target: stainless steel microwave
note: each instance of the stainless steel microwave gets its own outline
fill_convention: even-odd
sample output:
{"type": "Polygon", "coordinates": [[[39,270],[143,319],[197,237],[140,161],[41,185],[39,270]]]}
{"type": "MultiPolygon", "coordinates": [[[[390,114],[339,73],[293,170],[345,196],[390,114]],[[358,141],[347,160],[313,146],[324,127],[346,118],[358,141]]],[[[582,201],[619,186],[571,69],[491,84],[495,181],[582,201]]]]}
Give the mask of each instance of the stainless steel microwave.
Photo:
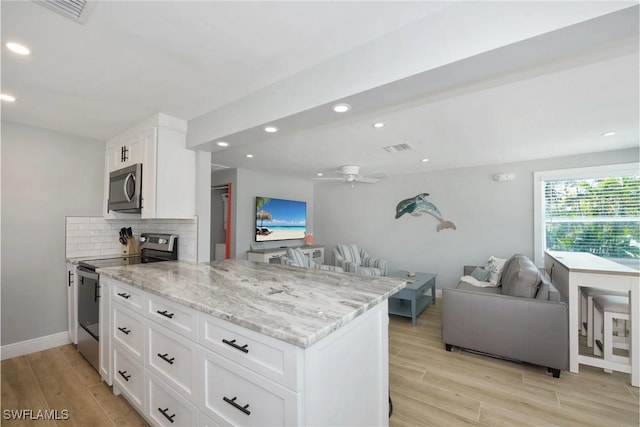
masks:
{"type": "Polygon", "coordinates": [[[138,163],[125,168],[114,171],[110,173],[108,210],[129,213],[140,213],[142,206],[142,196],[141,192],[142,186],[142,164],[138,163]]]}

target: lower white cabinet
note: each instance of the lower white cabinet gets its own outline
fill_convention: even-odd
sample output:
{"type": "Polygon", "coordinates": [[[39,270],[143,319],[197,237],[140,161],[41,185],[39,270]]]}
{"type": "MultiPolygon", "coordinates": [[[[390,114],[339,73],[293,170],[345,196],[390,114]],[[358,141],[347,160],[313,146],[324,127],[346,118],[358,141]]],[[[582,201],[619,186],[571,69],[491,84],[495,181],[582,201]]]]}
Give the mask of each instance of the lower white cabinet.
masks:
{"type": "Polygon", "coordinates": [[[173,388],[146,370],[146,387],[148,406],[145,414],[147,419],[155,425],[164,426],[194,426],[198,425],[198,416],[199,412],[197,407],[176,393],[173,388]]]}
{"type": "Polygon", "coordinates": [[[106,354],[101,352],[101,367],[112,367],[108,377],[113,379],[114,393],[123,395],[153,426],[289,426],[321,425],[388,426],[388,315],[386,302],[377,305],[307,348],[301,348],[163,299],[120,282],[100,279],[104,286],[114,289],[103,289],[103,295],[110,295],[108,313],[112,321],[109,335],[101,335],[101,347],[112,349],[106,354]],[[138,296],[135,300],[144,306],[134,311],[133,297],[125,298],[119,294],[138,296]],[[159,310],[175,316],[158,315],[159,310]],[[141,328],[144,338],[139,340],[141,328]],[[177,324],[169,323],[174,317],[177,324]],[[132,339],[135,329],[137,339],[132,339]]]}
{"type": "Polygon", "coordinates": [[[210,351],[202,349],[199,362],[202,371],[201,376],[204,380],[204,388],[200,404],[205,413],[214,419],[218,419],[221,423],[230,425],[257,426],[272,425],[270,426],[298,425],[297,402],[297,394],[256,374],[229,360],[210,351]]]}
{"type": "Polygon", "coordinates": [[[140,412],[144,412],[145,406],[145,389],[144,370],[141,362],[133,360],[126,355],[126,351],[121,350],[119,346],[115,345],[113,355],[114,363],[114,373],[113,378],[114,390],[117,389],[126,395],[128,401],[140,412]]]}
{"type": "Polygon", "coordinates": [[[76,294],[77,290],[76,280],[75,282],[76,274],[76,266],[71,263],[67,263],[67,275],[66,279],[67,291],[68,317],[67,316],[68,324],[68,338],[70,342],[77,344],[77,298],[76,294]]]}
{"type": "Polygon", "coordinates": [[[148,370],[171,385],[173,389],[188,399],[195,400],[196,378],[197,348],[195,343],[163,327],[152,322],[148,322],[146,341],[148,350],[145,365],[148,370]]]}

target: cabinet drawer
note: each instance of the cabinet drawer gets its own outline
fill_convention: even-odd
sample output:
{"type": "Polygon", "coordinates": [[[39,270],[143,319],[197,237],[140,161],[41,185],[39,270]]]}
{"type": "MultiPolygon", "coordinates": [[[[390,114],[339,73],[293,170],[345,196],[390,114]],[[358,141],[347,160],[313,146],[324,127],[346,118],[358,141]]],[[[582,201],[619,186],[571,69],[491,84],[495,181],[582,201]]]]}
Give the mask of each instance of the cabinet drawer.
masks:
{"type": "Polygon", "coordinates": [[[148,303],[148,308],[147,317],[155,321],[179,334],[191,339],[194,341],[197,339],[197,316],[196,312],[186,307],[173,304],[161,299],[150,297],[148,303]]]}
{"type": "Polygon", "coordinates": [[[149,322],[147,329],[147,361],[146,365],[150,371],[163,380],[188,399],[193,399],[195,383],[195,375],[197,356],[196,344],[160,326],[149,322]]]}
{"type": "Polygon", "coordinates": [[[116,347],[114,354],[114,382],[128,398],[129,402],[141,412],[144,412],[144,371],[141,363],[133,361],[116,347]]]}
{"type": "Polygon", "coordinates": [[[117,282],[112,282],[112,297],[113,301],[118,302],[132,309],[134,312],[143,313],[144,307],[146,306],[145,302],[146,298],[143,292],[132,287],[121,284],[117,282]]]}
{"type": "Polygon", "coordinates": [[[114,343],[125,348],[133,354],[138,362],[143,362],[144,341],[145,335],[142,317],[123,307],[118,304],[114,304],[113,313],[113,334],[114,343]]]}
{"type": "Polygon", "coordinates": [[[232,360],[237,363],[255,372],[292,390],[297,391],[296,358],[300,349],[292,345],[254,332],[206,315],[200,314],[200,321],[198,342],[205,347],[232,360]]]}
{"type": "Polygon", "coordinates": [[[206,350],[202,349],[200,361],[204,383],[202,409],[210,416],[215,419],[220,419],[232,425],[253,426],[271,426],[298,425],[296,403],[296,394],[253,373],[221,356],[206,350]]]}
{"type": "Polygon", "coordinates": [[[182,397],[177,394],[167,385],[153,375],[153,374],[146,372],[147,397],[148,405],[146,414],[153,424],[167,427],[172,426],[178,426],[183,427],[192,426],[196,426],[198,421],[198,412],[197,408],[182,397]]]}

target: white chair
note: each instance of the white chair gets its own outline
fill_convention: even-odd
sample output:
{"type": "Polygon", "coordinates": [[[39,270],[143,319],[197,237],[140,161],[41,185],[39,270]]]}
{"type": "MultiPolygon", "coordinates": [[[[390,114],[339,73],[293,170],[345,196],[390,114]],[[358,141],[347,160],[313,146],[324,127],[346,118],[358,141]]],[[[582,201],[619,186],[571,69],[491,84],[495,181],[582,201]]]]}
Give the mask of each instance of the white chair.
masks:
{"type": "Polygon", "coordinates": [[[338,244],[333,251],[335,265],[344,269],[345,272],[371,276],[386,276],[388,272],[388,264],[386,260],[372,257],[368,252],[354,244],[338,244]]]}
{"type": "Polygon", "coordinates": [[[293,266],[294,267],[317,269],[321,270],[337,272],[344,272],[344,270],[340,267],[330,265],[320,264],[316,263],[303,253],[303,251],[299,248],[287,248],[287,256],[281,256],[280,259],[281,265],[293,266]]]}
{"type": "MultiPolygon", "coordinates": [[[[626,364],[630,364],[630,358],[613,354],[613,349],[616,348],[629,350],[629,343],[627,337],[618,337],[613,334],[613,319],[629,320],[629,298],[624,296],[604,295],[593,296],[593,321],[594,340],[595,344],[593,348],[594,355],[599,356],[603,356],[605,361],[611,361],[626,364]]],[[[604,368],[605,372],[611,372],[611,369],[604,368]]]]}
{"type": "Polygon", "coordinates": [[[579,313],[581,332],[582,336],[587,336],[587,347],[593,347],[594,338],[593,337],[593,297],[603,295],[627,296],[628,292],[586,287],[581,287],[581,307],[579,313]]]}

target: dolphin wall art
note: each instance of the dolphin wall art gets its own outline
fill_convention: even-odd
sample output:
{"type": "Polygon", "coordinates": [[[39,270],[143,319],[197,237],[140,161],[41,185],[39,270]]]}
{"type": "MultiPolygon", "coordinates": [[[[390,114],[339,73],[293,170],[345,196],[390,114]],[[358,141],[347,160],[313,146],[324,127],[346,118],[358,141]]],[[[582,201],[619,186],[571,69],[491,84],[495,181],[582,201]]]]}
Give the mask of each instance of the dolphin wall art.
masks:
{"type": "Polygon", "coordinates": [[[436,206],[425,199],[430,195],[427,193],[421,193],[414,197],[403,200],[397,204],[396,211],[396,219],[407,213],[413,216],[420,216],[422,212],[424,212],[436,218],[440,223],[435,227],[438,232],[443,229],[456,229],[456,226],[452,221],[444,220],[440,212],[436,206]]]}

